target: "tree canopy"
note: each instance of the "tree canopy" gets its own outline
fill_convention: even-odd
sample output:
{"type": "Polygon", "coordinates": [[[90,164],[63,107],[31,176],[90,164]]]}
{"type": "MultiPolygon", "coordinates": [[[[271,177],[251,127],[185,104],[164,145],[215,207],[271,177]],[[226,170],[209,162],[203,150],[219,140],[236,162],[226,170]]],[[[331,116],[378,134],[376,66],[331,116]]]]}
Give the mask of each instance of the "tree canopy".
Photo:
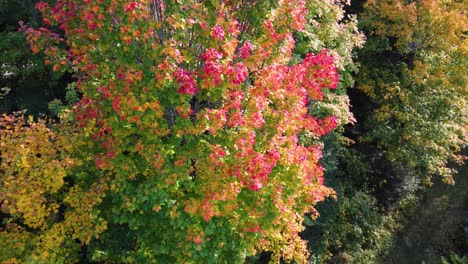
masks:
{"type": "Polygon", "coordinates": [[[259,262],[265,254],[271,262],[317,263],[334,262],[374,263],[388,248],[391,234],[402,220],[398,212],[391,216],[385,215],[391,210],[413,211],[410,196],[439,176],[452,185],[455,170],[451,162],[461,162],[465,158],[458,153],[466,144],[467,15],[463,1],[438,0],[402,1],[260,0],[197,1],[129,0],[68,0],[36,2],[34,11],[25,1],[0,0],[8,4],[0,10],[10,25],[20,19],[18,32],[11,32],[12,26],[1,27],[4,40],[0,40],[1,83],[14,93],[0,92],[0,98],[5,100],[0,121],[0,261],[7,263],[230,263],[259,262]],[[42,84],[51,81],[43,90],[44,95],[33,98],[22,92],[42,84]],[[17,111],[35,105],[35,98],[40,106],[30,108],[31,118],[17,111]],[[7,12],[22,2],[24,7],[16,16],[7,12]],[[41,75],[40,80],[32,86],[31,78],[41,75]],[[14,53],[12,43],[18,43],[19,50],[14,53]]]}

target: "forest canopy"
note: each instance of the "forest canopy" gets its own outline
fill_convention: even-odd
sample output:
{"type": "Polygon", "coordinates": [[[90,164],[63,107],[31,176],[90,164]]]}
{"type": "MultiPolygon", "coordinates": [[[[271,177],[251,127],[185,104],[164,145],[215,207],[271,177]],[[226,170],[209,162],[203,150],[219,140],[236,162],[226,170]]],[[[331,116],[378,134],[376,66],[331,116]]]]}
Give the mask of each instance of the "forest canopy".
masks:
{"type": "MultiPolygon", "coordinates": [[[[0,0],[0,87],[0,200],[0,262],[5,263],[222,263],[375,263],[388,258],[400,232],[429,186],[439,181],[455,185],[455,174],[465,158],[461,153],[467,142],[467,9],[463,0],[416,1],[242,0],[235,1],[91,0],[34,1],[0,0]]],[[[441,249],[438,260],[461,259],[468,243],[450,243],[441,249]]],[[[463,226],[462,217],[452,221],[463,226]]]]}

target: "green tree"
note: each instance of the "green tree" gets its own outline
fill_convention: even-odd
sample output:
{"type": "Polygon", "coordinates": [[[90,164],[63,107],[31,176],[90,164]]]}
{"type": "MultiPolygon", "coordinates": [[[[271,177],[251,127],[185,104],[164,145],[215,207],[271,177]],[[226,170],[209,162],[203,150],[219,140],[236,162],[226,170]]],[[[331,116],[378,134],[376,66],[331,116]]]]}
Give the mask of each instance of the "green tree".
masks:
{"type": "Polygon", "coordinates": [[[358,77],[358,89],[364,92],[375,106],[370,117],[365,122],[365,132],[361,139],[366,142],[370,142],[379,148],[387,161],[406,175],[414,175],[419,182],[430,183],[432,175],[439,175],[451,184],[453,171],[447,164],[451,161],[461,161],[461,157],[456,154],[466,143],[467,118],[466,114],[467,82],[466,72],[468,68],[466,32],[467,28],[467,16],[464,4],[460,1],[402,1],[398,0],[376,1],[370,0],[365,3],[363,12],[360,16],[360,26],[369,35],[365,46],[360,52],[359,60],[362,67],[358,77]]]}

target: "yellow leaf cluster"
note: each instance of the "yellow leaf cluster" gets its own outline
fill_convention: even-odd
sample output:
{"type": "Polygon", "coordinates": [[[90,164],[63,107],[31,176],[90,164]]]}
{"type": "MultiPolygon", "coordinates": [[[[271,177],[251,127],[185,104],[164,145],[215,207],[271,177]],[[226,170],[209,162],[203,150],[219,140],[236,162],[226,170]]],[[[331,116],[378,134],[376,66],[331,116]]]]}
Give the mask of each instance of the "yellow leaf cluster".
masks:
{"type": "Polygon", "coordinates": [[[106,229],[106,223],[97,216],[95,205],[99,203],[106,187],[102,185],[93,185],[89,189],[76,185],[70,188],[69,178],[71,173],[79,163],[74,160],[70,154],[74,147],[70,140],[74,140],[74,136],[66,131],[56,132],[44,121],[35,122],[31,119],[27,120],[23,117],[3,115],[0,119],[0,211],[6,217],[0,235],[0,262],[5,263],[23,263],[28,260],[37,263],[57,263],[74,262],[81,243],[89,243],[91,239],[106,229]]]}
{"type": "Polygon", "coordinates": [[[15,215],[21,215],[24,219],[25,224],[30,227],[39,229],[46,228],[46,219],[53,214],[57,214],[59,205],[54,200],[48,197],[57,193],[62,188],[66,174],[65,169],[73,164],[72,160],[66,157],[62,159],[58,157],[60,150],[55,143],[55,135],[42,123],[30,123],[21,118],[8,117],[4,116],[0,120],[0,124],[6,128],[1,131],[1,153],[2,161],[0,165],[0,169],[2,172],[1,181],[2,191],[0,195],[0,199],[6,207],[6,212],[15,215]]]}

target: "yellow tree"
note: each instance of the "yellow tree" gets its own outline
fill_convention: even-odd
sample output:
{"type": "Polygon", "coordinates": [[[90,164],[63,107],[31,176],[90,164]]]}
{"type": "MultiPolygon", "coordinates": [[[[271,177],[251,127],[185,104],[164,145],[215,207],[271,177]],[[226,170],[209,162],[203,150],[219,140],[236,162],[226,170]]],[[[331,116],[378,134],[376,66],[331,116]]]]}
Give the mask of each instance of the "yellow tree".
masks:
{"type": "Polygon", "coordinates": [[[106,228],[106,222],[98,216],[98,212],[95,206],[99,204],[106,188],[101,182],[87,182],[80,179],[92,176],[93,170],[88,161],[71,152],[85,154],[87,146],[79,139],[83,136],[72,131],[73,126],[64,122],[58,127],[51,127],[44,121],[35,122],[31,119],[27,120],[20,116],[10,115],[3,115],[0,119],[0,213],[2,220],[0,234],[0,260],[9,263],[65,263],[76,259],[80,248],[80,243],[88,243],[106,228]]]}

